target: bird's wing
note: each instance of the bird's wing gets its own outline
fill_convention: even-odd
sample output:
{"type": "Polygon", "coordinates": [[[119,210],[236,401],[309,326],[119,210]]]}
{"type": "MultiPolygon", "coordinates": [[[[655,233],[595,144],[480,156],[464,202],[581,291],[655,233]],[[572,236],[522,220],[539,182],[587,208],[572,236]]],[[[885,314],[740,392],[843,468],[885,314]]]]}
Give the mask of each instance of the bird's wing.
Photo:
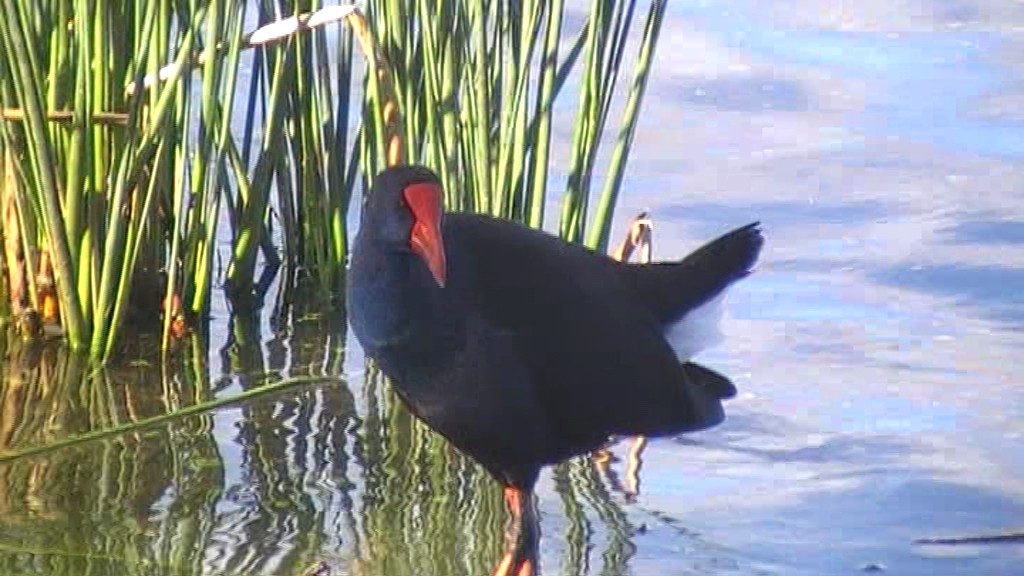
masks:
{"type": "Polygon", "coordinates": [[[507,222],[474,215],[448,214],[444,230],[449,262],[449,286],[458,298],[495,330],[511,334],[555,435],[562,443],[560,457],[594,447],[613,434],[661,434],[703,428],[719,422],[723,416],[719,400],[687,377],[665,339],[662,324],[638,298],[637,291],[622,280],[614,261],[540,232],[507,222]]]}

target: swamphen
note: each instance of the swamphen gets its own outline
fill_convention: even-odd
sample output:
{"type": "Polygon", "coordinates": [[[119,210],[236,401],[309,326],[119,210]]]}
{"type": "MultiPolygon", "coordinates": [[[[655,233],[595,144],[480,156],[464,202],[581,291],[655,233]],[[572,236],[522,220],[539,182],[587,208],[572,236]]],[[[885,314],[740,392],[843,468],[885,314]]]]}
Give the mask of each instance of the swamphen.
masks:
{"type": "Polygon", "coordinates": [[[617,435],[660,436],[709,428],[725,419],[721,402],[737,392],[729,379],[688,360],[717,336],[715,307],[727,285],[749,274],[764,241],[756,222],[722,236],[678,262],[646,265],[625,264],[522,225],[481,215],[443,212],[441,183],[434,173],[420,166],[398,166],[376,176],[353,248],[347,298],[350,322],[367,355],[376,362],[411,412],[488,470],[503,485],[513,521],[508,550],[494,574],[524,576],[535,573],[539,532],[532,491],[542,466],[597,449],[617,435]]]}

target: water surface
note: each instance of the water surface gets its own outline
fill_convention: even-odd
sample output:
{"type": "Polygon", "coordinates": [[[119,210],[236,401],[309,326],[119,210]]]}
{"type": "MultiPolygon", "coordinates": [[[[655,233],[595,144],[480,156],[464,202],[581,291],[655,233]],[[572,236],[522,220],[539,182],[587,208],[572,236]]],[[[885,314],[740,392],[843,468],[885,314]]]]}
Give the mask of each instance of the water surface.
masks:
{"type": "MultiPolygon", "coordinates": [[[[652,211],[657,257],[675,258],[715,234],[759,218],[769,239],[759,271],[731,292],[723,345],[703,353],[700,360],[733,377],[741,390],[724,425],[704,433],[655,441],[645,450],[640,496],[632,503],[623,494],[623,461],[602,472],[584,459],[545,472],[539,488],[546,574],[854,574],[875,570],[901,575],[1022,573],[1024,544],[921,545],[914,540],[1024,533],[1024,371],[1020,357],[1024,314],[1024,4],[992,1],[836,3],[672,1],[615,230],[641,208],[652,211]]],[[[208,344],[184,350],[165,367],[138,353],[130,364],[95,373],[57,349],[6,343],[0,390],[0,452],[35,446],[235,392],[287,375],[340,374],[345,382],[311,385],[204,415],[0,464],[0,574],[306,574],[321,566],[334,574],[483,574],[499,555],[504,514],[498,486],[410,419],[378,379],[364,373],[361,352],[344,330],[344,318],[313,303],[300,310],[265,309],[252,318],[233,318],[220,303],[208,344]]],[[[563,147],[571,134],[566,120],[559,131],[563,147]]]]}

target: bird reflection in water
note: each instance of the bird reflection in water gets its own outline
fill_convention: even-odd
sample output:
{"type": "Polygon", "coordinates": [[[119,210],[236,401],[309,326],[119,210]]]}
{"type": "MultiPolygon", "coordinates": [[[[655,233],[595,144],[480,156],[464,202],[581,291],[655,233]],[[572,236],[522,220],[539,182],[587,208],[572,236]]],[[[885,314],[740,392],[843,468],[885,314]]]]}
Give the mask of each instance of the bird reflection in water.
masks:
{"type": "MultiPolygon", "coordinates": [[[[368,372],[368,408],[360,436],[364,439],[365,493],[360,514],[364,537],[361,558],[354,561],[359,567],[340,571],[372,576],[409,576],[425,574],[491,574],[500,569],[508,570],[512,559],[502,553],[515,549],[518,540],[539,546],[536,525],[522,524],[529,532],[522,535],[515,530],[520,520],[505,514],[503,508],[517,509],[506,491],[498,491],[486,472],[410,415],[376,369],[368,372]],[[504,562],[495,569],[494,558],[504,562]]],[[[614,489],[585,457],[552,467],[553,488],[560,504],[557,514],[563,516],[565,524],[559,533],[546,535],[544,548],[561,556],[547,572],[575,575],[596,574],[624,574],[636,548],[632,539],[637,532],[614,489]]],[[[527,512],[539,516],[534,506],[527,512]]]]}

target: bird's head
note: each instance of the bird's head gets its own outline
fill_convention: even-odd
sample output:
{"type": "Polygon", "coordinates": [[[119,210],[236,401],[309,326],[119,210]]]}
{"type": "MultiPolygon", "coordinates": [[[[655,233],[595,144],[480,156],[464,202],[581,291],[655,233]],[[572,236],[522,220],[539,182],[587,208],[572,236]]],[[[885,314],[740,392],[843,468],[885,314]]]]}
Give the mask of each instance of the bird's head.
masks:
{"type": "Polygon", "coordinates": [[[443,287],[447,279],[446,257],[441,229],[443,214],[443,197],[441,183],[436,174],[425,167],[405,165],[386,169],[376,176],[364,210],[361,231],[391,250],[413,253],[420,257],[439,286],[443,287]]]}

